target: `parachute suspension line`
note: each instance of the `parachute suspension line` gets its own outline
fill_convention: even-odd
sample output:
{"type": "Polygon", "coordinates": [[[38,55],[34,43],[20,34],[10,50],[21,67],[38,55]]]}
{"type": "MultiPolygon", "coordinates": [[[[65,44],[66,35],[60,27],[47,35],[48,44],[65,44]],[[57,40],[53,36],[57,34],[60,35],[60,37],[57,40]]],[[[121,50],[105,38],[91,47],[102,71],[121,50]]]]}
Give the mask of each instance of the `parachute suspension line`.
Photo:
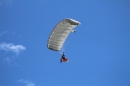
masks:
{"type": "Polygon", "coordinates": [[[65,46],[65,42],[61,49],[61,53],[60,51],[61,54],[61,56],[64,51],[65,53],[64,44],[65,46]]]}
{"type": "Polygon", "coordinates": [[[63,45],[62,50],[64,53],[65,51],[65,49],[67,40],[66,40],[63,45]]]}
{"type": "Polygon", "coordinates": [[[64,51],[65,53],[65,46],[66,42],[65,41],[60,51],[61,56],[63,53],[64,51]]]}

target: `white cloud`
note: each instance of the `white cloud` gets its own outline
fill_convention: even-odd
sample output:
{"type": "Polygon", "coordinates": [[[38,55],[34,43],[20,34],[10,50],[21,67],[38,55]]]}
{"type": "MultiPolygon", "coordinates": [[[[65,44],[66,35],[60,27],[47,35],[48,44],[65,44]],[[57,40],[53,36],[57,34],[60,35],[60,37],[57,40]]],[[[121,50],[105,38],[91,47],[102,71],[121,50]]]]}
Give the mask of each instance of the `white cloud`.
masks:
{"type": "Polygon", "coordinates": [[[10,51],[15,53],[17,55],[22,51],[26,49],[27,48],[21,45],[15,45],[11,43],[6,44],[8,43],[1,43],[0,46],[0,50],[10,51]]]}
{"type": "Polygon", "coordinates": [[[26,80],[21,79],[17,81],[20,82],[26,85],[27,86],[34,86],[36,85],[32,82],[27,80],[26,80]]]}

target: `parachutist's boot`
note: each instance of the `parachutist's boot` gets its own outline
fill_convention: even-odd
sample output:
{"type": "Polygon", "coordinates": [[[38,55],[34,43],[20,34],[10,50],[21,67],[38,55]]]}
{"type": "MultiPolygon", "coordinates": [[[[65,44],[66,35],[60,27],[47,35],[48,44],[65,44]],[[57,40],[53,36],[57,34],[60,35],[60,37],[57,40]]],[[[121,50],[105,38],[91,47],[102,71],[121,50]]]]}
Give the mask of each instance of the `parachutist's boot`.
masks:
{"type": "Polygon", "coordinates": [[[62,59],[60,59],[60,64],[62,61],[62,59]]]}

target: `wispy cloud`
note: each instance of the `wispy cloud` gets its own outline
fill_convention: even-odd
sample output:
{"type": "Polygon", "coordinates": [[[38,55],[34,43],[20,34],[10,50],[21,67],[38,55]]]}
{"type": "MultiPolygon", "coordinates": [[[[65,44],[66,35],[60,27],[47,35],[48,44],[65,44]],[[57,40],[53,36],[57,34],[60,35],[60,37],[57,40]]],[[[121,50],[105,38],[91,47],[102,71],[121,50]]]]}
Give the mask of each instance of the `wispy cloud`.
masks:
{"type": "Polygon", "coordinates": [[[2,6],[2,1],[0,1],[0,6],[2,6]]]}
{"type": "MultiPolygon", "coordinates": [[[[7,33],[8,33],[8,31],[4,31],[0,33],[0,37],[7,33]]],[[[1,1],[0,3],[1,5],[1,1]]]]}
{"type": "Polygon", "coordinates": [[[13,66],[24,67],[24,66],[19,65],[15,62],[13,62],[14,58],[15,57],[7,57],[3,59],[6,63],[7,61],[7,63],[9,66],[13,66]]]}
{"type": "Polygon", "coordinates": [[[34,86],[36,85],[32,82],[27,80],[26,80],[21,79],[17,81],[24,84],[27,86],[34,86]]]}
{"type": "Polygon", "coordinates": [[[0,6],[4,5],[9,6],[7,5],[12,5],[12,4],[14,0],[0,0],[0,6]]]}
{"type": "Polygon", "coordinates": [[[15,45],[11,43],[1,43],[0,46],[0,50],[10,51],[15,53],[17,55],[22,51],[26,49],[27,48],[21,45],[15,45]]]}
{"type": "Polygon", "coordinates": [[[7,62],[9,66],[11,66],[11,62],[12,60],[8,57],[3,60],[7,62]]]}

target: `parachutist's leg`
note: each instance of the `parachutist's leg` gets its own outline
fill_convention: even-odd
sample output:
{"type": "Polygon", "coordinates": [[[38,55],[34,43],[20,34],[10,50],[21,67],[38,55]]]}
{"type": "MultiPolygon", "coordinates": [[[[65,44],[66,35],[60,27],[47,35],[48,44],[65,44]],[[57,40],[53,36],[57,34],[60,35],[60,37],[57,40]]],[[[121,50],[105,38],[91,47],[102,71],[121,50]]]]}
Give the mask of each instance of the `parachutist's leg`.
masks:
{"type": "Polygon", "coordinates": [[[62,59],[60,59],[60,64],[62,61],[62,59]]]}

